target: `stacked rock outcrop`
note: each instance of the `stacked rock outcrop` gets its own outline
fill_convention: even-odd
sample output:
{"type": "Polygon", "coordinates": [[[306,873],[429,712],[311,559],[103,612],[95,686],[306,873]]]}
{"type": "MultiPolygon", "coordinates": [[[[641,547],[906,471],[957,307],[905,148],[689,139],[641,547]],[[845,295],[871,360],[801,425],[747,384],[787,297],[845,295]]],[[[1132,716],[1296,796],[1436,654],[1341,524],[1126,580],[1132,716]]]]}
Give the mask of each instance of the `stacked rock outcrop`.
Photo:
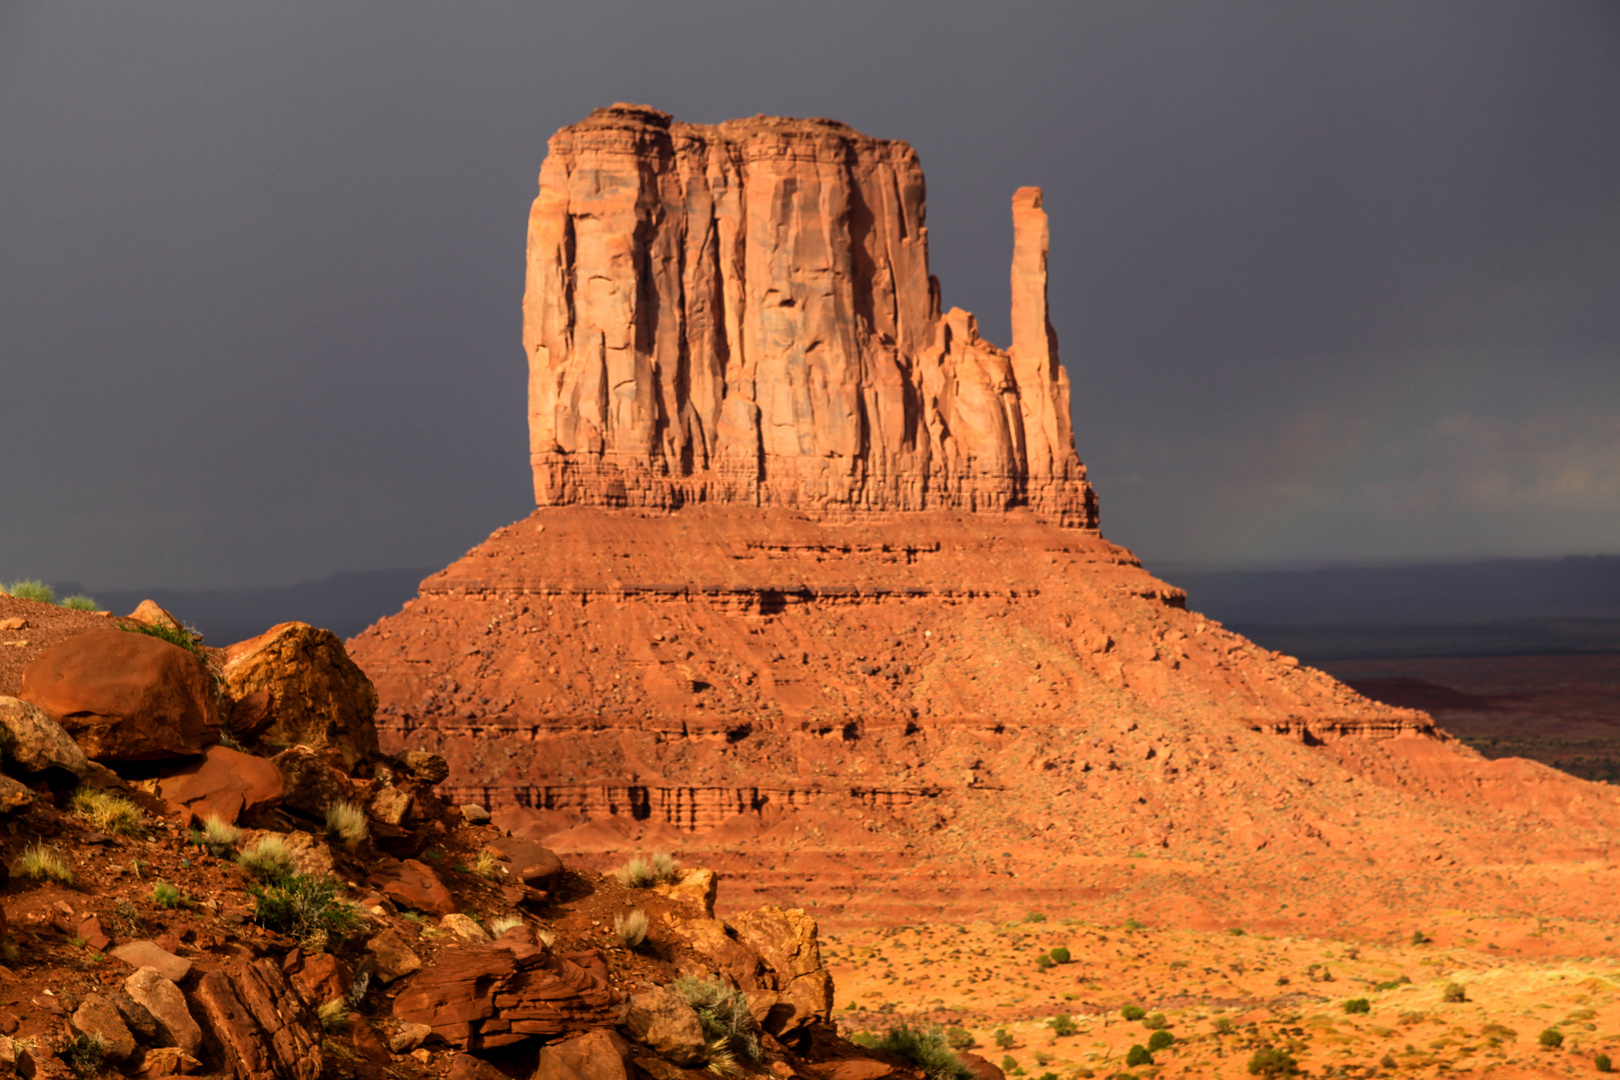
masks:
{"type": "Polygon", "coordinates": [[[940,311],[939,283],[929,275],[923,174],[914,151],[903,142],[869,138],[836,121],[759,117],[709,126],[679,123],[655,109],[616,104],[553,136],[530,219],[524,341],[530,364],[529,415],[537,503],[672,508],[696,501],[791,507],[815,514],[954,508],[997,511],[1025,505],[1062,524],[1094,528],[1097,508],[1070,436],[1069,388],[1046,314],[1046,223],[1038,189],[1022,188],[1015,199],[1014,338],[1010,354],[981,340],[971,314],[940,311]]]}
{"type": "MultiPolygon", "coordinates": [[[[843,1043],[831,1026],[832,984],[820,960],[816,923],[801,911],[765,907],[724,922],[713,917],[715,874],[703,869],[670,870],[657,889],[565,868],[553,851],[496,827],[479,807],[453,808],[435,790],[449,775],[444,760],[418,750],[388,758],[375,752],[374,690],[330,633],[291,623],[221,653],[174,645],[175,665],[151,665],[148,649],[120,649],[103,634],[143,641],[139,622],[92,623],[30,656],[20,683],[40,704],[0,695],[0,1041],[0,1078],[214,1076],[251,1080],[398,1080],[604,1077],[678,1080],[707,1065],[735,1076],[734,1053],[750,1076],[797,1077],[848,1063],[866,1080],[925,1080],[912,1063],[843,1043]],[[183,686],[227,657],[216,711],[238,717],[243,699],[270,721],[256,730],[258,753],[217,743],[158,756],[154,742],[105,736],[159,725],[165,714],[150,684],[183,686]],[[93,762],[47,709],[71,720],[62,702],[101,701],[109,685],[147,711],[99,709],[112,722],[81,728],[113,768],[93,762]],[[94,676],[75,686],[68,657],[99,656],[94,676]],[[725,1009],[725,1031],[703,1018],[700,1001],[725,1009]],[[630,917],[641,927],[633,934],[607,929],[630,917]],[[280,750],[277,741],[296,731],[307,740],[280,750]]],[[[173,700],[173,713],[188,716],[195,702],[173,700]]],[[[228,726],[209,734],[233,742],[228,726]]]]}
{"type": "Polygon", "coordinates": [[[981,340],[969,312],[943,311],[928,271],[922,173],[913,150],[830,121],[758,117],[710,126],[682,124],[651,108],[618,105],[554,135],[529,221],[524,326],[536,511],[425,581],[418,597],[350,642],[355,658],[377,684],[383,747],[429,749],[450,761],[452,796],[552,846],[601,858],[651,835],[742,875],[736,896],[802,895],[847,918],[979,917],[988,903],[1105,904],[1140,912],[1179,892],[1203,909],[1244,907],[1243,890],[1214,899],[1202,875],[1213,860],[1318,859],[1316,878],[1253,872],[1315,905],[1326,873],[1362,883],[1369,859],[1402,881],[1453,858],[1485,865],[1554,847],[1570,858],[1601,857],[1620,812],[1614,793],[1520,761],[1485,762],[1413,710],[1389,708],[1186,609],[1185,596],[1100,535],[1095,501],[1076,452],[1047,294],[1048,223],[1038,188],[1013,194],[1012,345],[1005,351],[981,340]],[[1149,851],[1177,865],[1169,887],[1106,861],[1149,851]],[[1013,874],[1022,893],[958,887],[964,858],[979,876],[1013,874]]]}

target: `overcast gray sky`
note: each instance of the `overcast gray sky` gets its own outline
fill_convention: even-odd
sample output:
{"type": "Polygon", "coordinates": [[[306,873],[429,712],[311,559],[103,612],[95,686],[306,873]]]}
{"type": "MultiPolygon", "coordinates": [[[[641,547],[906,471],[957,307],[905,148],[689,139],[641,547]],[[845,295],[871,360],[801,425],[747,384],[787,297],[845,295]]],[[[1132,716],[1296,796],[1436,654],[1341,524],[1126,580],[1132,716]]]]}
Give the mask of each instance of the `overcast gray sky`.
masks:
{"type": "Polygon", "coordinates": [[[699,123],[758,113],[829,116],[916,145],[927,173],[933,262],[947,302],[975,310],[988,337],[1006,343],[1011,191],[1041,184],[1052,221],[1053,315],[1074,389],[1078,448],[1100,492],[1104,532],[1154,562],[1329,562],[1620,551],[1620,5],[1609,0],[1104,3],[533,4],[315,3],[0,4],[0,577],[36,576],[108,589],[279,584],[351,569],[441,565],[530,508],[519,322],[526,215],[549,134],[613,100],[644,101],[699,123]]]}

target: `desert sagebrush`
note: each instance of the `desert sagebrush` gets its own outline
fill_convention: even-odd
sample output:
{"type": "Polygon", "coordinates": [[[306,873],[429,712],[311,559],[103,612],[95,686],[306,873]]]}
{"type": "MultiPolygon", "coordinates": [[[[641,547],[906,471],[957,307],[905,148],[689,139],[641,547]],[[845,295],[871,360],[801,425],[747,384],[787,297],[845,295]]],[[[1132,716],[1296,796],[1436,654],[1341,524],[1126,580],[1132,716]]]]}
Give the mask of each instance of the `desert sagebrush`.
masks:
{"type": "Polygon", "coordinates": [[[742,991],[733,989],[716,980],[702,980],[684,974],[671,984],[671,990],[689,1004],[697,1014],[706,1039],[712,1047],[718,1040],[734,1054],[751,1062],[759,1062],[761,1050],[755,1022],[749,1009],[746,996],[742,991]]]}
{"type": "Polygon", "coordinates": [[[45,603],[53,603],[55,599],[54,589],[49,585],[37,579],[14,581],[6,590],[10,595],[18,599],[22,599],[45,603]]]}

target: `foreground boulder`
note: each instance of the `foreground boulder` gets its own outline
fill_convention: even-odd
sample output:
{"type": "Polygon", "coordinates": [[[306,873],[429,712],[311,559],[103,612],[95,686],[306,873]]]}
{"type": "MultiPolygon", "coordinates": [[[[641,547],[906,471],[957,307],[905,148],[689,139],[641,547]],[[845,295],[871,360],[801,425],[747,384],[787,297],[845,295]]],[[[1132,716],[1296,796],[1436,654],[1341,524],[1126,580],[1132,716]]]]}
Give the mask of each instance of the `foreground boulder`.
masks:
{"type": "Polygon", "coordinates": [[[415,974],[409,987],[395,999],[393,1014],[400,1021],[425,1025],[451,1046],[463,1050],[491,1049],[514,1044],[532,1036],[558,1036],[618,1023],[624,1010],[616,993],[610,988],[606,966],[599,952],[557,956],[544,946],[525,942],[520,935],[511,933],[492,945],[454,945],[442,949],[433,965],[415,974]]]}
{"type": "Polygon", "coordinates": [[[622,1038],[611,1032],[596,1030],[556,1043],[542,1047],[533,1080],[628,1080],[631,1074],[627,1062],[629,1048],[622,1038]]]}
{"type": "Polygon", "coordinates": [[[374,719],[378,698],[370,681],[348,656],[340,638],[331,632],[300,622],[281,623],[260,636],[228,647],[224,673],[227,691],[235,703],[230,714],[231,729],[237,738],[276,747],[304,745],[316,750],[332,749],[350,770],[378,751],[374,719]]]}
{"type": "Polygon", "coordinates": [[[194,994],[210,1030],[240,1080],[314,1080],[322,1074],[322,1056],[316,1032],[320,1030],[313,1013],[291,987],[278,964],[268,959],[257,959],[232,975],[216,971],[201,976],[194,994]]]}
{"type": "Polygon", "coordinates": [[[36,706],[69,733],[90,760],[105,763],[163,759],[197,754],[216,738],[218,718],[212,679],[202,662],[189,651],[149,635],[111,629],[90,631],[62,641],[40,652],[24,671],[18,698],[36,706]]]}
{"type": "Polygon", "coordinates": [[[271,761],[222,746],[209,747],[200,761],[159,781],[157,788],[159,796],[171,804],[190,811],[198,819],[218,818],[227,824],[249,819],[278,805],[284,793],[282,774],[271,761]]]}

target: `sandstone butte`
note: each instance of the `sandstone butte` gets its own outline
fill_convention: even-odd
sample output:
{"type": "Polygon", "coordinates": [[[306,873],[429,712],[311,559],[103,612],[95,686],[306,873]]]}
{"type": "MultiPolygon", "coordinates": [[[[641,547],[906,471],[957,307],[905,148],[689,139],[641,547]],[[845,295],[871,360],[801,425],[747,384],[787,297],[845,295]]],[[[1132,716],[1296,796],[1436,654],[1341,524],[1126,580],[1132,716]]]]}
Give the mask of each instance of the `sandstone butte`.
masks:
{"type": "Polygon", "coordinates": [[[351,641],[351,654],[378,686],[383,749],[422,748],[449,759],[451,800],[483,803],[504,826],[605,866],[632,850],[668,849],[731,873],[729,903],[803,902],[831,927],[1019,915],[1031,908],[1101,920],[1373,932],[1440,909],[1615,919],[1615,791],[1521,759],[1484,760],[1416,710],[1388,707],[1185,608],[1185,596],[1100,533],[1097,506],[1070,431],[1070,391],[1047,308],[1047,219],[1036,187],[1013,194],[1012,347],[982,341],[968,312],[942,309],[940,284],[929,274],[923,176],[914,150],[828,120],[752,119],[693,126],[646,107],[613,105],[553,136],[529,221],[524,327],[536,510],[423,582],[419,596],[351,641]]]}

